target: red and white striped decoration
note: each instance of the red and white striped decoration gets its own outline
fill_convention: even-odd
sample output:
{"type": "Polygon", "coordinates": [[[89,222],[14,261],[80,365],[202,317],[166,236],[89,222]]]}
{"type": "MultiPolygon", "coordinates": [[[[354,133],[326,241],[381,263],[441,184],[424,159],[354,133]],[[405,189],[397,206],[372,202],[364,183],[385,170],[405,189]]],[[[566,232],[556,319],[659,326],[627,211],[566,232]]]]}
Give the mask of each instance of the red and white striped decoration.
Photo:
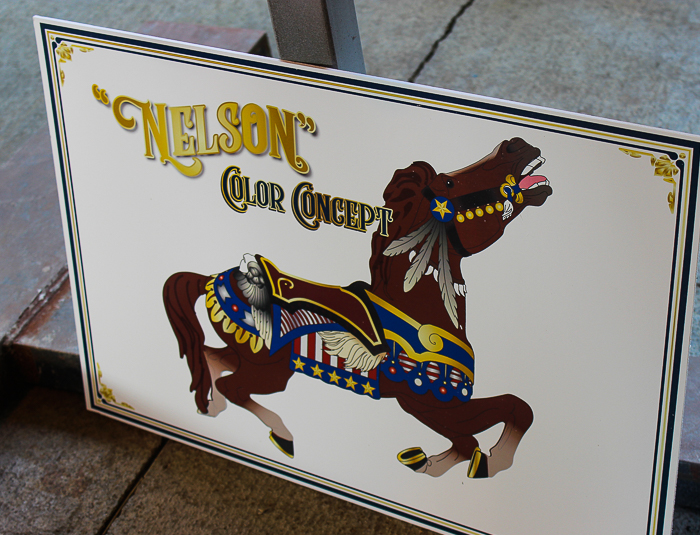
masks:
{"type": "Polygon", "coordinates": [[[457,369],[453,367],[451,367],[450,376],[450,381],[453,388],[457,388],[457,387],[463,380],[462,373],[457,369]]]}
{"type": "MultiPolygon", "coordinates": [[[[295,339],[293,343],[293,352],[306,358],[332,366],[336,368],[345,369],[345,359],[327,353],[323,345],[323,341],[318,333],[311,333],[295,339]]],[[[363,372],[358,369],[351,369],[352,373],[367,378],[377,380],[377,367],[369,372],[363,372]]]]}
{"type": "Polygon", "coordinates": [[[409,358],[404,351],[401,351],[398,356],[399,358],[399,362],[405,373],[409,373],[417,366],[417,362],[414,360],[409,358]]]}
{"type": "MultiPolygon", "coordinates": [[[[404,351],[401,351],[398,356],[400,365],[406,373],[410,373],[418,364],[416,361],[408,357],[404,351]]],[[[463,380],[463,375],[458,369],[448,365],[449,371],[449,379],[451,384],[455,389],[463,380]]],[[[429,362],[425,372],[432,383],[440,377],[440,369],[438,364],[433,362],[429,362]]]]}
{"type": "Polygon", "coordinates": [[[281,331],[280,336],[284,336],[289,332],[295,329],[303,326],[334,323],[330,319],[315,313],[302,309],[290,314],[287,310],[281,308],[281,313],[280,317],[281,321],[281,331]]]}
{"type": "Polygon", "coordinates": [[[433,362],[429,362],[426,368],[426,374],[431,382],[433,382],[438,379],[439,379],[440,375],[440,369],[437,364],[433,362]]]}

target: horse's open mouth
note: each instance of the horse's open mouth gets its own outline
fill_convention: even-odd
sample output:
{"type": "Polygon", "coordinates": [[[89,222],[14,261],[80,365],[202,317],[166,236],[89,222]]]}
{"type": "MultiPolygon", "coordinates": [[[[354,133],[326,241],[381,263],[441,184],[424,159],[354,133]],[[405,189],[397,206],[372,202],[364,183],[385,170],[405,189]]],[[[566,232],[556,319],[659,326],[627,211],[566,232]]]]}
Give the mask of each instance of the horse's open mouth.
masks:
{"type": "Polygon", "coordinates": [[[545,176],[531,174],[545,163],[545,159],[539,155],[527,165],[521,173],[521,177],[518,184],[528,205],[540,206],[544,203],[548,196],[552,194],[552,190],[549,181],[545,176]]]}

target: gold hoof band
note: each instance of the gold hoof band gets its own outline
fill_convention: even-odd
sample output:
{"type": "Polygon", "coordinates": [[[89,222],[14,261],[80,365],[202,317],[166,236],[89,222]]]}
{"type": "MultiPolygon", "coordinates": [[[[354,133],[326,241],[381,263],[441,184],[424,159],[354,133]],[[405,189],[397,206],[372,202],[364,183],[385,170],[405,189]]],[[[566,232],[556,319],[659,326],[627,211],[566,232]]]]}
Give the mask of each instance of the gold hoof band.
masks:
{"type": "Polygon", "coordinates": [[[294,458],[294,453],[293,442],[288,440],[283,439],[271,431],[269,437],[273,444],[281,451],[290,458],[294,458]]]}
{"type": "Polygon", "coordinates": [[[412,470],[416,471],[423,467],[427,462],[427,458],[421,447],[414,447],[401,451],[397,456],[398,460],[403,464],[412,470]]]}
{"type": "Polygon", "coordinates": [[[469,467],[467,473],[468,478],[488,478],[488,457],[482,453],[479,447],[476,447],[472,455],[469,467]]]}

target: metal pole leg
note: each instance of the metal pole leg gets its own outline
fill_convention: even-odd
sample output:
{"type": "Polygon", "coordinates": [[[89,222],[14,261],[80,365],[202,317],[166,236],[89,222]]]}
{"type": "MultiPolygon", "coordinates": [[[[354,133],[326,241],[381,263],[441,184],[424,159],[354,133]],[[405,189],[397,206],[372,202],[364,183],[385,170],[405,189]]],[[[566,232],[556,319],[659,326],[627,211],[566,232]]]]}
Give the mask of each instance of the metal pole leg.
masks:
{"type": "Polygon", "coordinates": [[[268,4],[281,58],[285,60],[322,66],[360,73],[365,73],[365,68],[355,10],[353,0],[268,0],[268,4]]]}

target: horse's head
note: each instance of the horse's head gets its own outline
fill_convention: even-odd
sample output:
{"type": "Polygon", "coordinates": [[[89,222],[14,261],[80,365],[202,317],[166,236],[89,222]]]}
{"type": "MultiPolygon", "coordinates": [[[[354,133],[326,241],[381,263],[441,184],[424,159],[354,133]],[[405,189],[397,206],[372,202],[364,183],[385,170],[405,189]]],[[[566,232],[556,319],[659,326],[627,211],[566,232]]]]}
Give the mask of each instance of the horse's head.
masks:
{"type": "Polygon", "coordinates": [[[448,173],[442,173],[429,180],[421,193],[430,203],[430,215],[448,227],[448,234],[455,250],[463,257],[482,251],[502,236],[505,228],[528,206],[541,206],[553,191],[545,177],[531,174],[544,163],[539,149],[530,145],[520,138],[513,138],[498,145],[493,152],[481,160],[465,168],[448,173]]]}
{"type": "MultiPolygon", "coordinates": [[[[499,144],[492,153],[473,164],[453,172],[437,174],[430,165],[424,162],[416,162],[406,169],[397,170],[384,193],[387,208],[392,208],[394,222],[390,229],[390,237],[381,240],[385,246],[390,242],[407,236],[428,223],[439,223],[445,230],[454,251],[462,257],[469,256],[485,249],[502,236],[506,226],[516,219],[527,206],[541,206],[553,191],[546,177],[532,174],[546,161],[540,156],[540,150],[519,138],[514,138],[499,144]]],[[[383,244],[377,243],[379,249],[383,244]]]]}
{"type": "MultiPolygon", "coordinates": [[[[518,137],[498,144],[491,154],[471,165],[453,172],[437,174],[430,165],[424,162],[416,162],[405,169],[397,170],[384,192],[385,206],[393,211],[393,220],[386,235],[375,232],[372,243],[372,255],[370,262],[373,289],[396,300],[414,290],[420,293],[424,275],[432,274],[437,282],[448,313],[455,326],[458,322],[454,291],[462,295],[462,285],[456,283],[453,291],[453,273],[459,277],[459,260],[488,248],[502,236],[506,227],[529,205],[540,206],[553,191],[545,177],[533,174],[544,162],[539,150],[518,137]]],[[[428,292],[430,287],[422,286],[428,292]]]]}

